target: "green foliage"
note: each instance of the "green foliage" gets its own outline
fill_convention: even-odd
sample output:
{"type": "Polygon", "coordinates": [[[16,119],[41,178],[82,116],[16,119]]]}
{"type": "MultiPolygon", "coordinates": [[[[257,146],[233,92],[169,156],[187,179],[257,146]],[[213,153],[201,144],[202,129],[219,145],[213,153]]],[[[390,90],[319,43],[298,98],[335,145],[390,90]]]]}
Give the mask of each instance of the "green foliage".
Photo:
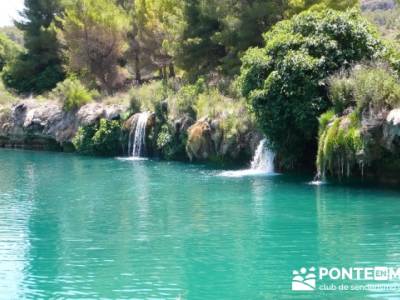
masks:
{"type": "Polygon", "coordinates": [[[22,15],[23,17],[22,21],[16,23],[17,28],[23,31],[25,43],[26,53],[22,53],[11,63],[6,66],[2,75],[3,81],[8,88],[15,90],[20,93],[34,93],[39,94],[45,91],[51,90],[58,82],[63,80],[64,76],[64,72],[61,66],[61,59],[59,56],[59,46],[57,41],[53,23],[54,17],[62,12],[62,6],[58,0],[45,0],[41,1],[33,0],[25,0],[25,8],[22,15]]]}
{"type": "Polygon", "coordinates": [[[167,98],[170,91],[169,87],[162,81],[153,81],[143,85],[139,87],[135,87],[131,89],[129,93],[130,95],[130,106],[132,111],[156,111],[161,102],[167,98]]]}
{"type": "Polygon", "coordinates": [[[120,64],[127,46],[127,33],[129,24],[129,20],[126,13],[113,1],[107,0],[79,0],[68,6],[62,18],[57,19],[61,24],[57,35],[64,46],[64,52],[68,60],[68,69],[86,76],[90,79],[95,79],[98,85],[106,92],[111,93],[117,88],[122,87],[126,78],[125,73],[120,64]]]}
{"type": "Polygon", "coordinates": [[[77,151],[82,154],[91,154],[103,156],[113,156],[119,154],[121,151],[121,125],[119,121],[113,120],[101,119],[99,123],[100,124],[96,124],[88,126],[80,127],[76,135],[73,140],[73,143],[77,151]]]}
{"type": "Polygon", "coordinates": [[[120,122],[115,120],[111,121],[105,119],[101,119],[100,122],[99,127],[92,139],[93,145],[93,150],[96,154],[105,156],[117,154],[121,148],[121,126],[120,122]]]}
{"type": "Polygon", "coordinates": [[[355,107],[360,114],[365,110],[371,110],[378,111],[384,109],[392,109],[400,106],[400,83],[398,75],[390,68],[383,64],[378,64],[374,65],[357,65],[348,72],[341,72],[331,77],[329,84],[329,94],[337,113],[342,113],[347,107],[355,107]]]}
{"type": "Polygon", "coordinates": [[[347,116],[339,118],[334,115],[333,116],[331,111],[320,117],[320,129],[319,144],[317,160],[317,166],[320,173],[324,175],[328,172],[333,175],[340,177],[345,175],[350,176],[353,168],[357,164],[362,164],[363,162],[358,159],[358,155],[363,151],[364,147],[363,140],[361,135],[360,122],[356,112],[354,112],[347,116]]]}
{"type": "Polygon", "coordinates": [[[97,95],[97,92],[88,90],[80,81],[74,78],[68,78],[62,82],[58,83],[55,89],[51,92],[50,97],[55,98],[59,100],[63,103],[63,109],[66,111],[70,111],[75,110],[88,103],[93,100],[93,97],[97,95]]]}
{"type": "Polygon", "coordinates": [[[289,0],[289,6],[287,10],[286,15],[292,15],[303,11],[308,9],[316,11],[323,10],[328,8],[338,10],[344,10],[355,7],[359,6],[359,0],[289,0]]]}
{"type": "Polygon", "coordinates": [[[23,32],[16,27],[14,26],[5,26],[0,28],[0,32],[6,36],[12,41],[18,45],[22,48],[24,45],[24,41],[23,32]]]}
{"type": "Polygon", "coordinates": [[[319,122],[319,135],[321,135],[326,129],[331,121],[335,116],[335,112],[333,110],[329,110],[321,115],[318,120],[319,122]]]}
{"type": "Polygon", "coordinates": [[[342,68],[348,68],[355,62],[384,56],[385,49],[381,42],[375,37],[375,33],[356,11],[338,12],[331,10],[326,10],[321,12],[309,11],[296,16],[289,20],[280,22],[264,35],[266,46],[262,48],[250,49],[245,55],[239,80],[243,94],[248,100],[264,133],[268,136],[273,146],[281,155],[284,159],[283,164],[292,165],[314,151],[318,127],[317,117],[331,106],[326,93],[326,79],[333,73],[342,68]]]}
{"type": "Polygon", "coordinates": [[[2,105],[6,105],[11,104],[17,101],[19,99],[13,95],[8,91],[5,88],[3,84],[0,79],[0,106],[2,105]]]}
{"type": "Polygon", "coordinates": [[[234,137],[238,134],[244,132],[249,128],[252,127],[252,118],[246,108],[246,104],[244,99],[235,99],[229,98],[223,95],[216,89],[211,88],[199,95],[194,107],[198,118],[207,117],[219,120],[219,125],[222,129],[224,133],[224,139],[229,139],[234,137]]]}
{"type": "Polygon", "coordinates": [[[188,72],[189,78],[193,79],[200,74],[205,74],[217,70],[229,75],[234,75],[238,73],[240,65],[240,58],[248,48],[263,45],[262,33],[268,30],[279,21],[310,8],[317,9],[330,8],[344,10],[357,5],[359,0],[296,0],[286,1],[272,0],[268,1],[262,0],[239,0],[235,1],[227,0],[190,0],[183,2],[182,22],[178,23],[179,30],[177,32],[179,36],[175,42],[174,55],[178,66],[188,72]]]}
{"type": "Polygon", "coordinates": [[[177,133],[173,127],[170,124],[166,123],[161,126],[161,127],[158,133],[156,142],[157,148],[161,154],[164,159],[170,160],[174,159],[175,160],[184,160],[187,158],[185,149],[187,141],[187,132],[181,132],[177,133]]]}
{"type": "Polygon", "coordinates": [[[173,159],[178,151],[179,144],[179,140],[174,139],[173,132],[172,128],[167,124],[163,124],[158,134],[156,144],[157,142],[157,148],[162,154],[164,159],[173,159]]]}
{"type": "Polygon", "coordinates": [[[85,154],[92,154],[93,152],[93,143],[92,139],[96,132],[98,128],[98,124],[93,124],[95,125],[84,126],[79,128],[74,138],[73,139],[73,144],[78,153],[85,154]]]}
{"type": "Polygon", "coordinates": [[[22,50],[23,49],[5,35],[1,33],[0,34],[0,72],[1,72],[3,68],[7,63],[12,61],[22,50]]]}
{"type": "Polygon", "coordinates": [[[170,113],[173,117],[177,117],[181,115],[186,114],[195,119],[197,115],[197,113],[195,109],[195,105],[199,95],[201,93],[205,90],[205,82],[201,77],[195,84],[191,85],[185,85],[181,88],[179,90],[176,94],[168,99],[168,101],[170,108],[170,113]]]}
{"type": "Polygon", "coordinates": [[[333,104],[334,108],[334,112],[338,114],[342,113],[347,107],[354,106],[354,97],[353,93],[354,85],[354,81],[347,77],[344,71],[338,73],[331,76],[329,80],[329,97],[333,104]]]}

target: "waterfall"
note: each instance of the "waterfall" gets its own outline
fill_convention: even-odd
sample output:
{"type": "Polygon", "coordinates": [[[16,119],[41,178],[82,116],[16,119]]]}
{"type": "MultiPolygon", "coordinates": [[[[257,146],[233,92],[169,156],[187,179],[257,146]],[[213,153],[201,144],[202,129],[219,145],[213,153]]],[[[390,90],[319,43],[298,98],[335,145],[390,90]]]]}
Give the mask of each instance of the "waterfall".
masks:
{"type": "Polygon", "coordinates": [[[274,173],[274,163],[275,155],[267,146],[267,140],[263,139],[258,146],[256,151],[252,162],[251,163],[251,168],[252,170],[261,171],[267,173],[274,173]]]}
{"type": "Polygon", "coordinates": [[[129,146],[128,147],[128,152],[130,156],[137,158],[143,157],[145,155],[146,147],[146,128],[148,119],[150,114],[147,112],[142,112],[144,113],[140,113],[137,121],[136,124],[134,135],[131,133],[133,133],[134,125],[130,134],[129,146]]]}
{"type": "Polygon", "coordinates": [[[226,171],[219,174],[219,176],[228,177],[236,177],[251,176],[276,175],[274,172],[274,164],[275,154],[269,149],[267,145],[268,143],[266,139],[263,139],[258,146],[251,163],[251,168],[246,170],[232,171],[226,171]]]}

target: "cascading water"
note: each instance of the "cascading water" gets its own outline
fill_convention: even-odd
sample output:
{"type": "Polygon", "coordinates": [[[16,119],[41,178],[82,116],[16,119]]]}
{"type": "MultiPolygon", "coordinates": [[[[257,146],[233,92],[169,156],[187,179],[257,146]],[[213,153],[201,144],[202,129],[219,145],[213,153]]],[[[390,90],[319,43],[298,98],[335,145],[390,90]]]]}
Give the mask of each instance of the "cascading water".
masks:
{"type": "Polygon", "coordinates": [[[274,153],[268,148],[267,147],[267,140],[263,139],[260,143],[255,153],[255,155],[251,164],[251,168],[252,170],[261,171],[267,173],[273,173],[274,171],[274,165],[275,153],[274,153]]]}
{"type": "Polygon", "coordinates": [[[146,128],[148,119],[150,114],[147,112],[142,112],[144,113],[140,113],[137,121],[136,124],[134,135],[132,133],[133,133],[133,129],[132,127],[132,131],[130,134],[130,138],[129,142],[128,151],[129,155],[135,158],[139,158],[144,156],[146,147],[146,128]]]}
{"type": "Polygon", "coordinates": [[[258,146],[252,161],[251,164],[251,168],[246,170],[233,171],[229,171],[221,173],[220,176],[233,177],[237,177],[250,176],[259,175],[274,174],[274,166],[275,154],[267,146],[267,139],[263,139],[258,146]]]}

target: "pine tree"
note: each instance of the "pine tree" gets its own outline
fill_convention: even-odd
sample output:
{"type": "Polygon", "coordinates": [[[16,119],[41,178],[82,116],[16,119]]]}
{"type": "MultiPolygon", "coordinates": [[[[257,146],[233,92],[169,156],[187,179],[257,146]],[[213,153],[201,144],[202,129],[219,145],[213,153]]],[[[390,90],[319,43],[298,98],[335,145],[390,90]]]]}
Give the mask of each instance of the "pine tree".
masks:
{"type": "Polygon", "coordinates": [[[56,16],[62,12],[62,6],[59,0],[25,0],[25,7],[21,14],[23,20],[15,23],[16,27],[24,32],[24,39],[26,52],[20,55],[13,64],[8,66],[5,70],[3,76],[3,80],[8,87],[12,88],[21,93],[32,93],[39,94],[45,91],[50,90],[60,81],[64,79],[64,73],[61,64],[62,63],[59,52],[59,46],[54,28],[54,21],[56,16]]]}

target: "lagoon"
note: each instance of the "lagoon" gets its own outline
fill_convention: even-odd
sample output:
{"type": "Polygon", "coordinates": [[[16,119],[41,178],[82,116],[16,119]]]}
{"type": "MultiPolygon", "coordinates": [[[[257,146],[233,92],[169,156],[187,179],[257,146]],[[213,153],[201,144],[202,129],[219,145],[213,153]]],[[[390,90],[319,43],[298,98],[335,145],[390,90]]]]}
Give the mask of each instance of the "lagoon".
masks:
{"type": "Polygon", "coordinates": [[[394,291],[331,291],[291,292],[292,271],[305,267],[352,267],[397,266],[400,262],[400,191],[385,188],[330,184],[318,186],[307,184],[311,177],[282,175],[274,176],[221,176],[221,171],[205,166],[147,160],[124,160],[112,158],[83,157],[69,154],[26,151],[0,150],[0,299],[34,299],[43,298],[94,299],[102,298],[125,299],[328,299],[394,298],[400,294],[394,291]]]}

